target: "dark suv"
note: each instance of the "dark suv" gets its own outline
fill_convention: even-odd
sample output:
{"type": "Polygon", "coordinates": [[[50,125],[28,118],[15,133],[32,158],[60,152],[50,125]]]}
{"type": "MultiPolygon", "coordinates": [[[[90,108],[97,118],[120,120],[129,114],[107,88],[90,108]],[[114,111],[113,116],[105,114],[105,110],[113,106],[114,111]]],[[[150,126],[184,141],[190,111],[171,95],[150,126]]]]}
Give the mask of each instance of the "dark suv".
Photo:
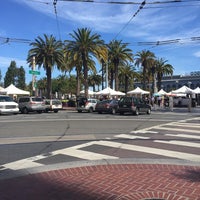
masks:
{"type": "Polygon", "coordinates": [[[121,115],[128,112],[128,113],[132,113],[136,115],[139,115],[141,113],[145,113],[150,114],[151,112],[151,106],[144,101],[143,99],[135,97],[121,97],[121,98],[118,103],[118,111],[121,115]]]}

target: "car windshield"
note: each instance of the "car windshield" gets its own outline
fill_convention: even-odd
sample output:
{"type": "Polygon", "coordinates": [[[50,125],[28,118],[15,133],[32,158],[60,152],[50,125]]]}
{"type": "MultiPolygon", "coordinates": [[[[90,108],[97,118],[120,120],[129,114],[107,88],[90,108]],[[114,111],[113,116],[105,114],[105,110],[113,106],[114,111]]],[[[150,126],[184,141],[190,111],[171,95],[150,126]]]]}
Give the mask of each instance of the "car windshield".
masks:
{"type": "Polygon", "coordinates": [[[11,97],[7,96],[0,96],[0,102],[13,102],[13,99],[11,97]]]}

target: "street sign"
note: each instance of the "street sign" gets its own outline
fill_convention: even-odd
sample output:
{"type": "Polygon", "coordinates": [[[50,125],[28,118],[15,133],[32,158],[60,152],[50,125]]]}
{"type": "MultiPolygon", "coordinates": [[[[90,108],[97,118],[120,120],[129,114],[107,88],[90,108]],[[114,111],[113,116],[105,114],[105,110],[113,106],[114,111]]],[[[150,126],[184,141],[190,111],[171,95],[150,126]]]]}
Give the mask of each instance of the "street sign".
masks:
{"type": "Polygon", "coordinates": [[[38,71],[33,70],[29,70],[29,74],[36,75],[40,75],[40,72],[38,71]]]}

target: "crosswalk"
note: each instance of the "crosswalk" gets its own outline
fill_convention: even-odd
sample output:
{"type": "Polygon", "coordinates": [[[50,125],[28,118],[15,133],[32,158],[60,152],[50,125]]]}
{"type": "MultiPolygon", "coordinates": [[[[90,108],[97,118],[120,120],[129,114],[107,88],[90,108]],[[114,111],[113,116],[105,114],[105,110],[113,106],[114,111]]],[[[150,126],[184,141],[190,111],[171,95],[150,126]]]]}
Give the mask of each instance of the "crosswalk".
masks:
{"type": "Polygon", "coordinates": [[[153,157],[158,156],[158,158],[166,158],[177,159],[200,163],[200,116],[195,118],[189,119],[176,122],[172,122],[139,130],[135,131],[132,131],[128,134],[117,134],[112,137],[114,138],[106,138],[102,140],[93,141],[87,142],[74,146],[53,151],[43,155],[39,155],[4,164],[0,167],[0,171],[7,169],[16,170],[42,166],[45,165],[42,161],[47,160],[45,161],[52,160],[56,156],[62,155],[62,162],[68,162],[68,158],[71,157],[82,160],[88,160],[92,161],[97,160],[120,159],[123,154],[124,156],[123,150],[128,154],[129,158],[134,158],[136,154],[140,153],[145,155],[142,157],[151,158],[152,154],[153,157]]]}

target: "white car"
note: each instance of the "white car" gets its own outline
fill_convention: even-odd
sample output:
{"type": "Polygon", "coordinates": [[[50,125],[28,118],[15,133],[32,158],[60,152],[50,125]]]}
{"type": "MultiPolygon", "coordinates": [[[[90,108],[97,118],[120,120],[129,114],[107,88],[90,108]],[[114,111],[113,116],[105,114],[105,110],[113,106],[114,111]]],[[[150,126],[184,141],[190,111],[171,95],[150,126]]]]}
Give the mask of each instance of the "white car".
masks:
{"type": "Polygon", "coordinates": [[[63,109],[62,106],[62,102],[60,100],[56,99],[46,99],[44,100],[45,104],[45,112],[52,111],[55,113],[59,112],[58,111],[63,109]]]}
{"type": "Polygon", "coordinates": [[[19,110],[18,103],[14,102],[14,101],[11,97],[4,95],[0,95],[0,114],[15,114],[19,113],[19,110]]]}
{"type": "Polygon", "coordinates": [[[95,111],[95,108],[98,101],[97,99],[90,98],[88,99],[84,97],[81,97],[77,99],[77,111],[79,112],[86,111],[84,112],[89,112],[91,113],[95,111]]]}

